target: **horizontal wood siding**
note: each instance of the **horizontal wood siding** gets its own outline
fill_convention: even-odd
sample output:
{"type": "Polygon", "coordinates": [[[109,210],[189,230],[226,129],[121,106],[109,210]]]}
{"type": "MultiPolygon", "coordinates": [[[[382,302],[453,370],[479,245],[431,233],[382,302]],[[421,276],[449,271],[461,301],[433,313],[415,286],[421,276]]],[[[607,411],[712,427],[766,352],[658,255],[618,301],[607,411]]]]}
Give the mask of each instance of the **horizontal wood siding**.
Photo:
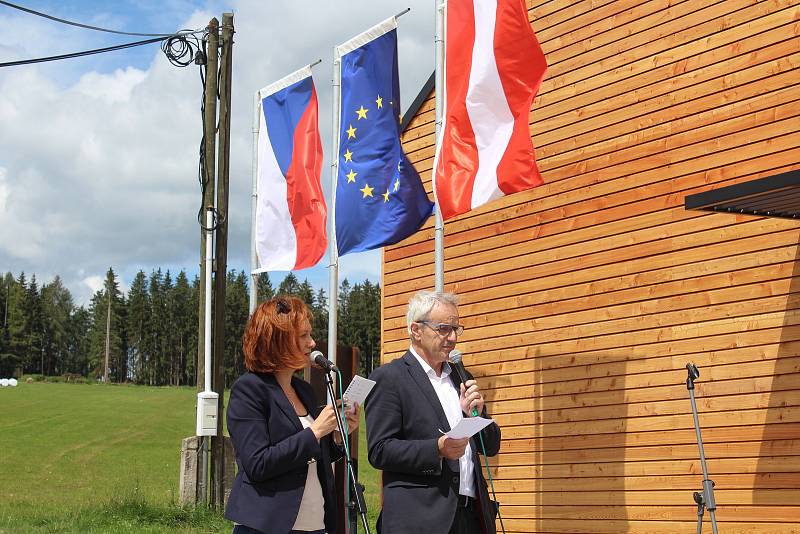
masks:
{"type": "MultiPolygon", "coordinates": [[[[800,532],[800,223],[787,220],[686,211],[682,204],[686,195],[800,168],[800,3],[796,0],[592,0],[528,0],[529,17],[545,51],[550,66],[530,115],[530,129],[545,184],[535,190],[506,197],[448,222],[445,227],[445,286],[460,295],[462,322],[467,328],[459,344],[468,367],[477,375],[503,432],[502,451],[490,464],[507,533],[694,533],[697,524],[692,492],[701,490],[702,475],[687,388],[685,364],[695,362],[701,370],[696,393],[710,477],[715,480],[720,531],[727,534],[800,532]]],[[[408,346],[404,315],[409,295],[434,285],[433,218],[421,232],[383,252],[382,360],[397,358],[408,346]]],[[[430,190],[435,109],[432,94],[404,130],[404,147],[430,190]]]]}

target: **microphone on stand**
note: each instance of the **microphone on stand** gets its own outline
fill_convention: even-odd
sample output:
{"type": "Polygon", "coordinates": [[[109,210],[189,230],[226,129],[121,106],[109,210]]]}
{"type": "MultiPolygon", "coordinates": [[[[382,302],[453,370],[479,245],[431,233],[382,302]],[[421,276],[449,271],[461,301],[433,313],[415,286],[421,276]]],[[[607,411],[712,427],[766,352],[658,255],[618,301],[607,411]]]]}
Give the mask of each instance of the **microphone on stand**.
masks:
{"type": "Polygon", "coordinates": [[[320,351],[314,351],[309,354],[309,358],[312,363],[317,365],[323,369],[324,371],[329,373],[333,371],[338,372],[338,369],[333,362],[329,361],[320,351]]]}
{"type": "MultiPolygon", "coordinates": [[[[466,371],[463,365],[462,360],[462,354],[458,349],[453,349],[449,354],[449,359],[450,363],[455,369],[462,383],[466,383],[467,379],[466,371]]],[[[472,412],[472,416],[476,417],[479,415],[477,409],[478,408],[473,407],[472,412]]]]}

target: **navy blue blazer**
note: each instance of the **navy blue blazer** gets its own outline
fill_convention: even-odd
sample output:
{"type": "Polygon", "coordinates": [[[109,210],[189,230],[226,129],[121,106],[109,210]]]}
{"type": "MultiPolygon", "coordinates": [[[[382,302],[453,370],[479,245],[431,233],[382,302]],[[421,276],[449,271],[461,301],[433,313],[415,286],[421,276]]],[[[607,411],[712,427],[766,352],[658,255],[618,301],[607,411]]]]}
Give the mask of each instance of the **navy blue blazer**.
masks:
{"type": "MultiPolygon", "coordinates": [[[[376,384],[365,403],[365,408],[369,461],[375,468],[383,470],[383,508],[379,519],[380,531],[386,534],[417,534],[424,532],[431,534],[446,534],[452,524],[456,511],[460,481],[459,463],[439,458],[438,448],[439,428],[447,432],[450,427],[438,397],[421,365],[409,351],[404,356],[377,368],[370,377],[376,384]]],[[[484,533],[495,534],[495,514],[480,464],[480,442],[477,435],[470,440],[475,477],[475,484],[484,533]]],[[[487,455],[494,456],[500,449],[500,428],[494,422],[481,431],[487,455]]],[[[460,384],[457,373],[452,371],[450,378],[457,389],[460,384]]],[[[482,417],[489,417],[484,407],[482,417]]]]}
{"type": "MultiPolygon", "coordinates": [[[[343,457],[341,449],[335,445],[330,434],[318,442],[310,428],[303,429],[294,409],[272,374],[247,372],[233,383],[227,411],[227,425],[235,450],[238,471],[225,509],[225,518],[268,534],[288,534],[297,518],[309,467],[316,468],[325,501],[324,520],[326,532],[331,533],[336,531],[337,502],[331,462],[343,457]]],[[[292,384],[302,402],[315,419],[321,410],[315,401],[311,385],[293,376],[292,384]]]]}

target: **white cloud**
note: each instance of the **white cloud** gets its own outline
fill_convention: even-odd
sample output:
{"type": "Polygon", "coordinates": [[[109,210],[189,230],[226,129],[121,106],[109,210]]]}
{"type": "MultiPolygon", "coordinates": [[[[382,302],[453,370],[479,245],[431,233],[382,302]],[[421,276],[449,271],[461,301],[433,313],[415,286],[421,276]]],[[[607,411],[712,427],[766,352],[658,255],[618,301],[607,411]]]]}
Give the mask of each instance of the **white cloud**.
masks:
{"type": "Polygon", "coordinates": [[[124,69],[116,69],[112,75],[101,75],[95,72],[90,72],[83,75],[75,87],[75,91],[88,97],[109,103],[126,102],[130,100],[133,90],[146,79],[146,72],[132,67],[128,67],[124,69]]]}
{"type": "Polygon", "coordinates": [[[92,294],[103,289],[105,279],[101,276],[90,276],[82,280],[83,284],[88,287],[92,294]]]}

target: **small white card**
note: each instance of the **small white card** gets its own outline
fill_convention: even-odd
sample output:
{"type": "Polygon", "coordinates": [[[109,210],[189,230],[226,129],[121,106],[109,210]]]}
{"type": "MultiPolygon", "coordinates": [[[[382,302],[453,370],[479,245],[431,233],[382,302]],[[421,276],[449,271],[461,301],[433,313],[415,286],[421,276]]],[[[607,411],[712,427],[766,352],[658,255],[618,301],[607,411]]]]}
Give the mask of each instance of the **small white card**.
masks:
{"type": "Polygon", "coordinates": [[[493,419],[489,419],[478,417],[471,417],[467,418],[464,418],[454,427],[449,431],[444,434],[453,439],[461,439],[466,437],[470,437],[477,433],[490,424],[494,422],[493,419]]]}
{"type": "Polygon", "coordinates": [[[363,406],[365,400],[376,383],[375,381],[362,377],[359,375],[355,375],[343,395],[346,404],[358,404],[359,406],[363,406]]]}

